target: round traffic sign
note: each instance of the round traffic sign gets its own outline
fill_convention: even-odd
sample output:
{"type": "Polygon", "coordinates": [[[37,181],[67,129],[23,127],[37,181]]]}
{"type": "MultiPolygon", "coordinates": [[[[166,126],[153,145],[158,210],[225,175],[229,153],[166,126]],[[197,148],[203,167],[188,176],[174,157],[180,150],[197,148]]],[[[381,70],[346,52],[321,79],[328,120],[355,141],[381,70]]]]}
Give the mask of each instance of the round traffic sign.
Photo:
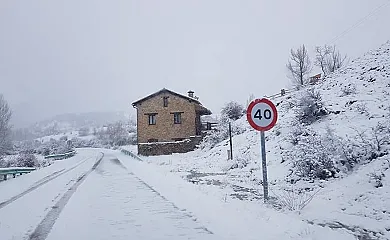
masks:
{"type": "Polygon", "coordinates": [[[259,131],[267,131],[271,129],[276,124],[277,120],[277,111],[275,105],[269,100],[264,98],[262,99],[257,99],[251,102],[248,107],[247,110],[247,119],[250,125],[255,129],[259,131]]]}

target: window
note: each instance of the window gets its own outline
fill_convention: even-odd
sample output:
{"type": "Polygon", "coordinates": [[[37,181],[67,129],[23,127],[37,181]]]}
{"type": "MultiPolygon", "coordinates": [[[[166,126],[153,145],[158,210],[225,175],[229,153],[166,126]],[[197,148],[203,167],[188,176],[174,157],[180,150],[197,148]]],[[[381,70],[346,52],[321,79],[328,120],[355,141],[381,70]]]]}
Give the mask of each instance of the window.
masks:
{"type": "Polygon", "coordinates": [[[156,125],[156,115],[158,114],[148,114],[148,121],[149,125],[156,125]]]}
{"type": "Polygon", "coordinates": [[[163,105],[164,107],[168,107],[168,97],[163,97],[163,105]]]}
{"type": "Polygon", "coordinates": [[[181,116],[181,112],[177,112],[175,113],[174,114],[174,124],[181,124],[182,122],[181,116]]]}

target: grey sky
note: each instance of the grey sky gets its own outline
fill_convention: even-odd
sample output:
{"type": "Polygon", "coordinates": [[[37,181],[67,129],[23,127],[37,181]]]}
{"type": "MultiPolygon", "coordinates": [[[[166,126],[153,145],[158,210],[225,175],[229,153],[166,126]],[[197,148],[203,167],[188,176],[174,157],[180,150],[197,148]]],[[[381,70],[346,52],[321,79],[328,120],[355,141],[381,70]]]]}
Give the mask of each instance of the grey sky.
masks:
{"type": "MultiPolygon", "coordinates": [[[[131,102],[165,87],[183,94],[192,88],[205,106],[216,113],[226,101],[235,100],[244,104],[251,92],[259,97],[278,92],[290,82],[286,77],[285,65],[290,49],[304,43],[313,51],[315,45],[321,45],[330,41],[371,11],[390,0],[327,0],[249,0],[245,1],[221,0],[137,0],[69,0],[65,1],[45,0],[24,1],[18,0],[0,0],[0,91],[10,103],[15,113],[15,123],[30,122],[60,113],[117,110],[133,111],[131,102]]],[[[337,41],[336,45],[352,58],[380,45],[390,39],[388,24],[390,20],[390,5],[386,6],[337,41]]]]}

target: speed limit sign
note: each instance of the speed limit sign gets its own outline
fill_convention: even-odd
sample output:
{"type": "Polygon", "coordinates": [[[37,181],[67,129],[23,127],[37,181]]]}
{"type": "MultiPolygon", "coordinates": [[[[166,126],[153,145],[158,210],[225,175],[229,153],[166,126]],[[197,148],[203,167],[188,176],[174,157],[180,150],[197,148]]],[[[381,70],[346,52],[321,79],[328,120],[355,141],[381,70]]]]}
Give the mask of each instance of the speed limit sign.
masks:
{"type": "Polygon", "coordinates": [[[261,148],[263,180],[264,198],[264,202],[267,202],[268,198],[268,191],[267,168],[266,157],[265,140],[265,136],[264,132],[270,130],[276,124],[278,115],[277,116],[277,111],[275,106],[270,100],[262,98],[264,99],[256,99],[250,103],[247,109],[247,119],[249,123],[252,127],[260,132],[260,142],[261,148]]]}
{"type": "Polygon", "coordinates": [[[251,102],[248,107],[247,110],[247,119],[250,125],[255,129],[259,131],[267,131],[271,129],[276,124],[277,120],[277,111],[275,106],[270,100],[266,99],[262,98],[264,99],[257,99],[251,102]]]}

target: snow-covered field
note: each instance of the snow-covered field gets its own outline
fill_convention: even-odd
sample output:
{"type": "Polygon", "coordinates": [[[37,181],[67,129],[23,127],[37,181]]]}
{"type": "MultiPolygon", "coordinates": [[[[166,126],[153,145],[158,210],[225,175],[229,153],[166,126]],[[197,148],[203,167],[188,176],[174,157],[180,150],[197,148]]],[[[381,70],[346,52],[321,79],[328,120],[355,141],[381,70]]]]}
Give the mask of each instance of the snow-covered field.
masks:
{"type": "MultiPolygon", "coordinates": [[[[361,161],[351,170],[340,169],[335,178],[324,180],[299,181],[291,185],[286,179],[300,179],[292,177],[293,164],[289,159],[285,159],[287,152],[295,150],[291,140],[292,130],[298,126],[292,104],[294,99],[298,98],[304,90],[291,93],[287,96],[273,99],[274,103],[278,106],[279,118],[277,125],[274,129],[266,133],[268,173],[270,184],[271,205],[264,206],[262,202],[262,176],[260,162],[260,134],[252,130],[244,117],[233,124],[244,132],[233,137],[233,146],[234,160],[227,160],[228,140],[223,141],[211,149],[201,149],[185,154],[174,154],[167,156],[141,157],[153,170],[167,174],[173,174],[190,183],[197,190],[209,196],[213,195],[220,204],[236,203],[241,205],[240,211],[248,208],[249,215],[260,208],[264,216],[279,216],[275,222],[281,221],[292,227],[296,224],[310,224],[314,226],[321,226],[324,231],[331,229],[347,233],[361,239],[390,239],[390,164],[390,158],[385,149],[384,156],[376,157],[371,161],[361,161]],[[286,203],[287,200],[299,202],[310,198],[315,195],[305,208],[290,212],[286,203]],[[306,189],[306,194],[299,195],[298,192],[306,189]]],[[[308,127],[316,134],[329,138],[329,132],[338,139],[352,139],[362,137],[365,144],[375,142],[375,136],[369,135],[379,122],[388,122],[390,114],[390,41],[378,49],[369,52],[315,86],[314,90],[320,92],[325,107],[330,113],[308,127]]],[[[301,230],[307,234],[309,239],[316,239],[321,237],[317,229],[309,228],[305,231],[298,228],[291,232],[298,234],[301,230]]],[[[127,149],[136,153],[135,146],[128,146],[127,149]]],[[[331,158],[337,158],[336,153],[332,153],[331,158]]],[[[364,151],[368,149],[355,149],[355,151],[364,151]]],[[[161,185],[165,179],[155,183],[161,185]]],[[[278,239],[286,239],[280,235],[278,239]]],[[[215,211],[213,207],[208,211],[215,211]]],[[[347,239],[337,237],[333,239],[347,239]]]]}

